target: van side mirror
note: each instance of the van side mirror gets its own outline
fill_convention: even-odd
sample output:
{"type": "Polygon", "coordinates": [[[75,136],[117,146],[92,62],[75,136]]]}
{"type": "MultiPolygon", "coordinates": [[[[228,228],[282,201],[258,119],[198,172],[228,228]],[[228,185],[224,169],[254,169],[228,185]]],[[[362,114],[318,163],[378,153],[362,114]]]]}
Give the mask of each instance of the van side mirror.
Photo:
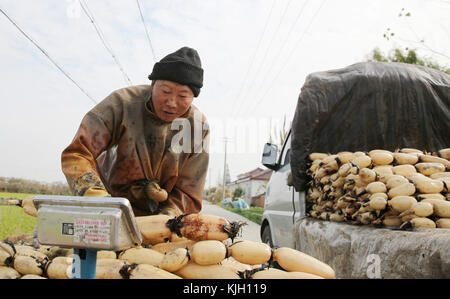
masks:
{"type": "Polygon", "coordinates": [[[280,167],[277,163],[277,159],[278,149],[277,145],[272,144],[270,143],[266,143],[264,147],[262,158],[262,164],[266,167],[272,170],[276,170],[280,167]]]}

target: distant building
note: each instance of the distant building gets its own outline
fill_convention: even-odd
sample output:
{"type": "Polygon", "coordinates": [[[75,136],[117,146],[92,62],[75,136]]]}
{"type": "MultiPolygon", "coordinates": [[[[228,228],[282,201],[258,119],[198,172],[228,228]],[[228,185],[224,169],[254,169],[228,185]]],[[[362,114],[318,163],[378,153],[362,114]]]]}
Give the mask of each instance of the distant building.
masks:
{"type": "MultiPolygon", "coordinates": [[[[273,171],[269,169],[264,170],[259,167],[255,169],[248,172],[244,173],[238,175],[236,180],[228,184],[228,186],[232,192],[239,187],[243,189],[244,193],[243,198],[247,203],[249,205],[254,205],[255,199],[259,199],[265,196],[266,188],[267,183],[273,171]]],[[[258,200],[258,206],[261,206],[261,200],[258,200]]]]}

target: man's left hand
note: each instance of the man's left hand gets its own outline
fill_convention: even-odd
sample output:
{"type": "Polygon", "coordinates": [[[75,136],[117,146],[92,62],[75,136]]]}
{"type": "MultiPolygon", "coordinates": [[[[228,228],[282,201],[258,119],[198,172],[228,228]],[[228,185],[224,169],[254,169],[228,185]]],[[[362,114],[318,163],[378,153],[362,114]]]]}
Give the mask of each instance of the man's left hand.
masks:
{"type": "Polygon", "coordinates": [[[148,198],[149,199],[154,201],[158,203],[166,201],[168,198],[168,194],[166,190],[160,187],[158,183],[155,181],[150,181],[145,187],[145,191],[148,198]]]}

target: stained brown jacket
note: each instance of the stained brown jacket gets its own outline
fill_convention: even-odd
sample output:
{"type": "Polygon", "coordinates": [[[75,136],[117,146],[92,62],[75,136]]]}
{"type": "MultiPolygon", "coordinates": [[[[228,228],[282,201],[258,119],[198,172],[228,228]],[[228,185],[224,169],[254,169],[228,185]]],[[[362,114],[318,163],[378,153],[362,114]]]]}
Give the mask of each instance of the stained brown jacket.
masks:
{"type": "MultiPolygon", "coordinates": [[[[209,139],[209,130],[205,116],[193,105],[181,118],[188,121],[191,127],[191,151],[178,153],[171,145],[172,140],[183,127],[171,129],[172,123],[163,122],[155,115],[151,99],[151,85],[138,85],[115,91],[86,114],[72,142],[62,153],[62,168],[73,194],[79,196],[103,196],[126,197],[130,202],[136,216],[151,215],[143,187],[135,183],[144,179],[157,181],[169,194],[168,200],[160,204],[160,209],[175,208],[176,214],[200,212],[201,208],[202,193],[205,182],[209,159],[207,150],[209,139]],[[201,136],[195,138],[193,126],[201,124],[200,132],[201,136]],[[194,139],[201,140],[201,144],[195,143],[194,139]]],[[[183,145],[184,140],[178,143],[183,145]]]]}

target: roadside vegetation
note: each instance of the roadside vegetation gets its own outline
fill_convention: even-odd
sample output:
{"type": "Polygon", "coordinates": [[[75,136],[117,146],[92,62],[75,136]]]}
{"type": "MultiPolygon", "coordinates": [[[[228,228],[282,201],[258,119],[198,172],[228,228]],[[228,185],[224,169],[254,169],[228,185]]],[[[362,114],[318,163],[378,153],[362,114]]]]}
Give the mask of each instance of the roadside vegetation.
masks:
{"type": "MultiPolygon", "coordinates": [[[[1,205],[0,208],[0,240],[3,240],[7,237],[20,235],[25,234],[32,234],[33,230],[36,226],[37,222],[36,218],[28,215],[24,213],[20,207],[12,206],[5,206],[1,205]]],[[[6,203],[6,199],[10,198],[23,199],[29,196],[35,195],[37,194],[18,193],[0,192],[0,198],[1,203],[6,203]]]]}
{"type": "Polygon", "coordinates": [[[246,210],[237,208],[226,207],[220,206],[223,208],[227,210],[240,215],[260,225],[264,208],[260,207],[250,207],[246,210]]]}
{"type": "Polygon", "coordinates": [[[46,183],[30,180],[20,178],[6,177],[0,177],[0,192],[20,193],[37,194],[46,195],[44,194],[59,195],[70,195],[70,191],[69,186],[65,183],[60,182],[50,183],[46,183]]]}
{"type": "Polygon", "coordinates": [[[429,67],[447,74],[450,74],[450,68],[443,66],[432,60],[427,58],[423,58],[419,57],[414,49],[410,49],[406,48],[405,50],[399,48],[395,48],[388,53],[387,55],[381,52],[381,49],[375,48],[371,53],[367,61],[374,62],[396,62],[403,63],[412,64],[429,67]]]}

